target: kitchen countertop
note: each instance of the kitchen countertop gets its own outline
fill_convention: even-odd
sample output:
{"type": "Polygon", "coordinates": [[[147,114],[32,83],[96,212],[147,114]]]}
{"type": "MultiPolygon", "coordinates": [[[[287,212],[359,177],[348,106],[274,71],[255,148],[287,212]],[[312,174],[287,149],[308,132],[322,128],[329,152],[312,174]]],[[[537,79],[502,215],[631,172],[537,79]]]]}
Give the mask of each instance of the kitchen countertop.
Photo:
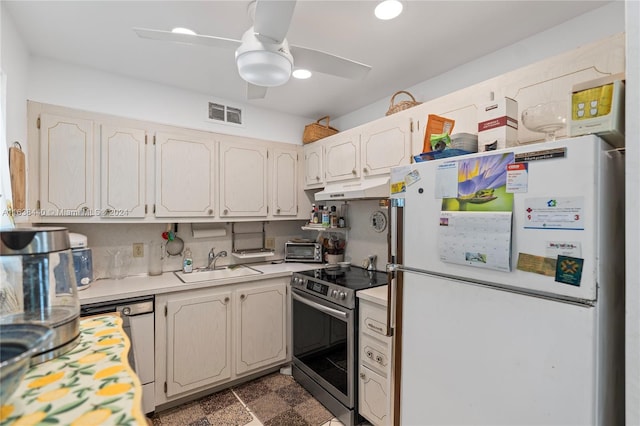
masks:
{"type": "Polygon", "coordinates": [[[129,365],[127,355],[130,348],[130,342],[122,327],[122,320],[119,315],[111,313],[84,318],[80,322],[80,338],[77,345],[64,354],[30,368],[16,391],[0,408],[0,424],[47,424],[76,425],[115,424],[132,426],[137,425],[142,426],[147,424],[141,408],[141,399],[142,391],[140,381],[129,365]]]}
{"type": "Polygon", "coordinates": [[[123,299],[182,291],[241,283],[273,278],[290,276],[294,272],[325,267],[324,264],[314,263],[256,263],[245,265],[263,273],[259,275],[252,275],[192,283],[184,283],[172,272],[166,272],[157,276],[140,275],[130,276],[120,280],[108,279],[103,279],[93,282],[90,287],[78,292],[81,304],[86,304],[111,301],[123,299]]]}
{"type": "Polygon", "coordinates": [[[356,293],[357,297],[386,307],[388,304],[387,292],[388,290],[388,284],[383,286],[375,287],[368,289],[359,291],[356,293]]]}

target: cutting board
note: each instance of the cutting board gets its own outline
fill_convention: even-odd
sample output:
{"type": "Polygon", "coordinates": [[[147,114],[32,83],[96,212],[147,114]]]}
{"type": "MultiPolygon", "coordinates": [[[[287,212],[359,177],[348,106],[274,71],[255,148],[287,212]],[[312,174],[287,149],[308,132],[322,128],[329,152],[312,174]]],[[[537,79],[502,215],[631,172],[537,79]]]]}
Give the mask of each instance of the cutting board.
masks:
{"type": "Polygon", "coordinates": [[[9,150],[9,161],[10,171],[11,187],[13,199],[13,209],[18,210],[24,210],[26,207],[26,179],[25,156],[19,145],[13,145],[9,150]]]}

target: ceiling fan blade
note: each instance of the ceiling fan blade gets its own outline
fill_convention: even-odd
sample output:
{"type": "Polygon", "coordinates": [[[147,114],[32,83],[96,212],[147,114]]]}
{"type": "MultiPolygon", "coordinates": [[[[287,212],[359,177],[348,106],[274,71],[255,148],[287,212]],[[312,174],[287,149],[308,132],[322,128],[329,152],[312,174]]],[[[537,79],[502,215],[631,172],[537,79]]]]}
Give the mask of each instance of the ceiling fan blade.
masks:
{"type": "Polygon", "coordinates": [[[261,99],[265,98],[267,91],[267,87],[255,85],[250,83],[247,83],[247,99],[251,100],[252,99],[261,99]]]}
{"type": "Polygon", "coordinates": [[[176,33],[169,31],[140,28],[133,28],[133,29],[139,37],[149,39],[203,45],[213,47],[235,49],[242,43],[238,40],[229,39],[225,38],[203,35],[196,35],[176,33]]]}
{"type": "Polygon", "coordinates": [[[364,64],[321,51],[298,46],[290,46],[290,51],[294,59],[294,64],[295,68],[302,68],[323,73],[351,79],[363,79],[372,68],[368,65],[364,64]]]}
{"type": "Polygon", "coordinates": [[[295,1],[271,0],[257,0],[256,5],[254,21],[254,30],[260,38],[264,41],[275,43],[281,43],[285,38],[288,31],[296,3],[295,1]]]}

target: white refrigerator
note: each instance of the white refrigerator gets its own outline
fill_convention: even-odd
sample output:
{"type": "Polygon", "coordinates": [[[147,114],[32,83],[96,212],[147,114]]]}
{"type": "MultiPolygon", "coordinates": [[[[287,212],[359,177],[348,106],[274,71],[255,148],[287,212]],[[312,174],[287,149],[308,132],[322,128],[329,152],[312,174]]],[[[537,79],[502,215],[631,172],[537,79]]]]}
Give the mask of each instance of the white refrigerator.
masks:
{"type": "Polygon", "coordinates": [[[624,156],[596,136],[582,136],[503,150],[422,162],[392,170],[392,243],[389,269],[393,279],[390,288],[390,331],[395,337],[395,414],[403,425],[624,425],[624,156]]]}

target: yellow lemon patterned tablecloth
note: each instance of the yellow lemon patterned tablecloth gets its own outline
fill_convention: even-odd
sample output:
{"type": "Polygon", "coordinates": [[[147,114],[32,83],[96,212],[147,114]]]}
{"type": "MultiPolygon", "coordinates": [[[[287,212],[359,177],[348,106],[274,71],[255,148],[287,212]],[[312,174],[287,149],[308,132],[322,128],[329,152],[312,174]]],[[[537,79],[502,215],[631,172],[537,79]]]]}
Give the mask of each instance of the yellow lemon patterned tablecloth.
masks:
{"type": "Polygon", "coordinates": [[[0,406],[0,426],[55,425],[89,426],[96,425],[147,425],[146,421],[141,409],[141,400],[142,392],[139,380],[129,365],[127,358],[131,343],[123,330],[121,318],[113,313],[83,319],[80,323],[80,342],[68,352],[56,358],[30,368],[18,389],[5,405],[0,406]]]}

